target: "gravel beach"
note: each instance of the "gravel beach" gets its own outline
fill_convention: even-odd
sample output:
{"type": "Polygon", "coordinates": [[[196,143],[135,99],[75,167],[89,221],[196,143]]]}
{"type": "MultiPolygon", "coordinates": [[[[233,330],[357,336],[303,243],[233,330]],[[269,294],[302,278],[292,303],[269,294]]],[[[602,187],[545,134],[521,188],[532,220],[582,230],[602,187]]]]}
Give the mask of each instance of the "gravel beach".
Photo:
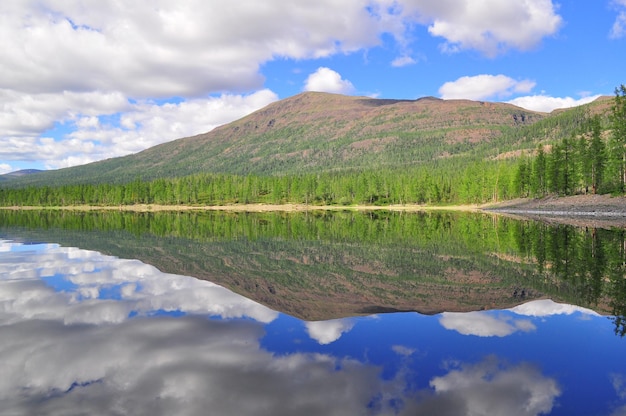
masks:
{"type": "Polygon", "coordinates": [[[553,223],[562,223],[580,226],[610,228],[615,227],[626,228],[626,198],[621,196],[599,195],[577,195],[565,197],[548,197],[536,199],[518,199],[504,202],[484,207],[485,211],[494,212],[518,217],[527,218],[553,223]]]}

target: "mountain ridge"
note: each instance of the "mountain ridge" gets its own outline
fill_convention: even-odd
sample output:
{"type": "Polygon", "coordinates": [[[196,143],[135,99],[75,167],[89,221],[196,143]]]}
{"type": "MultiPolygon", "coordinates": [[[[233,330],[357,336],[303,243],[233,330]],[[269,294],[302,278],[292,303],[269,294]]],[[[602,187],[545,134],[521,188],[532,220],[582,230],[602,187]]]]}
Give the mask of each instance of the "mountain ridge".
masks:
{"type": "Polygon", "coordinates": [[[2,183],[8,186],[91,183],[124,183],[140,178],[145,180],[184,176],[199,173],[215,173],[245,175],[282,175],[339,170],[357,170],[388,167],[401,168],[453,157],[467,157],[478,147],[489,153],[489,147],[500,148],[515,145],[502,140],[512,132],[573,110],[565,110],[551,114],[532,111],[506,103],[464,100],[445,100],[433,97],[424,97],[416,100],[382,99],[315,92],[305,92],[273,103],[244,117],[201,134],[164,143],[135,154],[79,166],[14,178],[5,179],[2,183]]]}

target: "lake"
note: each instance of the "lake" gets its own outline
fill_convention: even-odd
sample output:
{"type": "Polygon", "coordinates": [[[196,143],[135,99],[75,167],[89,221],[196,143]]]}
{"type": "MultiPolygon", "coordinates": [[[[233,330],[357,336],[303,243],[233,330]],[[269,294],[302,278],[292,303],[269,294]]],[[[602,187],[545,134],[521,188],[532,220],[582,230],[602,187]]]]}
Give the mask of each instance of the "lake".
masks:
{"type": "Polygon", "coordinates": [[[0,414],[19,415],[601,415],[626,415],[626,278],[626,230],[582,228],[487,215],[447,213],[349,212],[268,213],[188,212],[149,213],[0,211],[0,414]]]}

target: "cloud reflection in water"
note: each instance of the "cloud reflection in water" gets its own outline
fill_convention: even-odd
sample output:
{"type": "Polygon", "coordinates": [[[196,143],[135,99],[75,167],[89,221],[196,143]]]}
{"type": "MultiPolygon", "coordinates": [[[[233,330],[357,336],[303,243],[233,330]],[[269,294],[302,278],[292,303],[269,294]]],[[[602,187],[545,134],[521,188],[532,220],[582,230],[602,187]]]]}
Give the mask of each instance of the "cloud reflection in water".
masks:
{"type": "MultiPolygon", "coordinates": [[[[304,323],[307,334],[318,342],[318,350],[277,354],[261,347],[260,340],[267,335],[267,325],[280,319],[280,314],[212,283],[188,277],[161,273],[156,268],[134,260],[123,260],[90,251],[47,245],[28,246],[0,241],[0,374],[0,407],[15,415],[117,414],[156,415],[236,414],[241,415],[352,415],[356,414],[441,415],[482,415],[505,414],[534,415],[548,413],[561,393],[557,382],[529,364],[506,365],[494,356],[475,363],[455,363],[428,377],[425,384],[416,384],[415,349],[397,344],[393,339],[386,340],[389,359],[397,359],[404,366],[390,377],[381,377],[382,366],[361,358],[333,353],[329,348],[353,331],[361,321],[351,319],[304,323]],[[180,312],[182,316],[168,316],[162,312],[180,312]],[[218,316],[224,320],[206,318],[218,316]]],[[[516,329],[524,326],[507,323],[516,329]]]]}

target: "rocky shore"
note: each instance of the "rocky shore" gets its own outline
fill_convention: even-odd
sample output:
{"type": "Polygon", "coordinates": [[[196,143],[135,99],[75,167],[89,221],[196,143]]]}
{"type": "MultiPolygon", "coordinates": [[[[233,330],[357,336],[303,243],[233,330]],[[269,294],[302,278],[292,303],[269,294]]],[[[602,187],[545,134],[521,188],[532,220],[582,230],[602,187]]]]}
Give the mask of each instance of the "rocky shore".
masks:
{"type": "Polygon", "coordinates": [[[617,196],[603,195],[577,195],[566,197],[550,197],[535,199],[518,199],[491,205],[484,208],[484,210],[512,216],[527,218],[553,223],[561,223],[582,226],[607,228],[614,227],[621,227],[626,228],[626,198],[617,196]]]}

